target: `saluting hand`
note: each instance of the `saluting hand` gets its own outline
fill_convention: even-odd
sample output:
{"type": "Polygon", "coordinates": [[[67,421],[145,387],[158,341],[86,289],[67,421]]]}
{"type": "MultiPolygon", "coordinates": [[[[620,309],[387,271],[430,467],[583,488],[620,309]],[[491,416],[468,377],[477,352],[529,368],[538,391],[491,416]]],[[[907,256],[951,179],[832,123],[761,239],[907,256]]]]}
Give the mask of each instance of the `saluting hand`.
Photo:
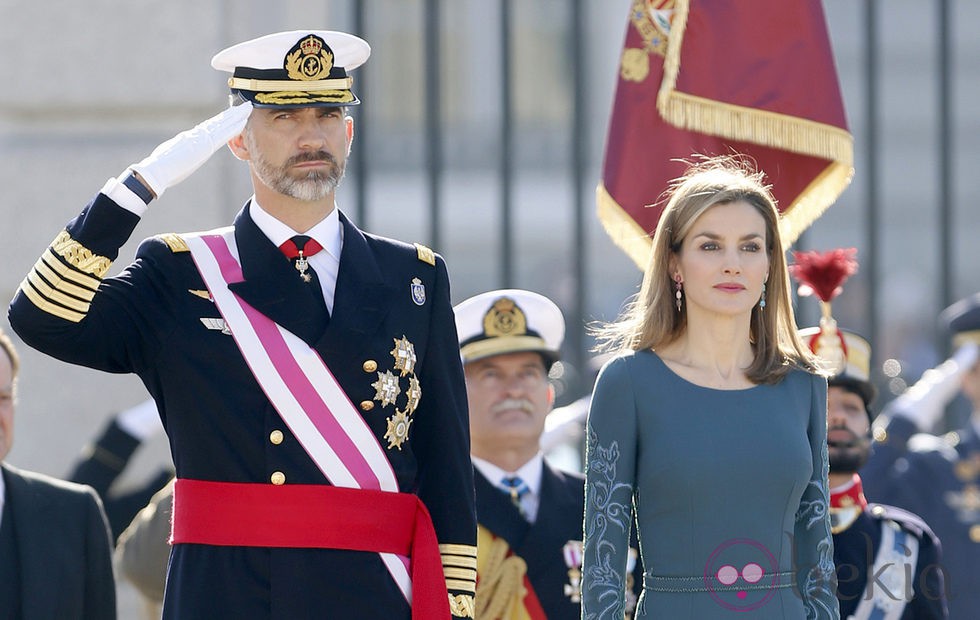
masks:
{"type": "Polygon", "coordinates": [[[231,107],[190,129],[180,133],[156,147],[148,157],[129,167],[138,174],[156,197],[160,197],[166,189],[177,184],[186,178],[202,165],[224,144],[242,131],[252,110],[252,103],[247,102],[231,107]]]}

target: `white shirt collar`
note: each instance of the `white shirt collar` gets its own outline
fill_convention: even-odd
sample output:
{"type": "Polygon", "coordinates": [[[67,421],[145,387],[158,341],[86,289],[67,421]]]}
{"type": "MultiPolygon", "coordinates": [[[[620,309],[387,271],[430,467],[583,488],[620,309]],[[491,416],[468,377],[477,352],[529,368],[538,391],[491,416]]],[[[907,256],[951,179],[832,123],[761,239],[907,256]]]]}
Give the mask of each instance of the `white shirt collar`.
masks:
{"type": "Polygon", "coordinates": [[[522,466],[515,472],[508,472],[490,462],[475,456],[471,457],[474,465],[478,471],[486,477],[494,485],[500,488],[502,481],[506,478],[516,476],[520,478],[526,483],[532,494],[540,497],[542,479],[543,459],[542,453],[538,452],[534,457],[522,466]]]}
{"type": "Polygon", "coordinates": [[[304,233],[299,233],[271,215],[262,208],[253,195],[251,202],[249,212],[255,224],[277,247],[297,234],[304,234],[316,240],[335,260],[339,261],[342,243],[341,230],[338,208],[334,208],[329,215],[304,233]]]}

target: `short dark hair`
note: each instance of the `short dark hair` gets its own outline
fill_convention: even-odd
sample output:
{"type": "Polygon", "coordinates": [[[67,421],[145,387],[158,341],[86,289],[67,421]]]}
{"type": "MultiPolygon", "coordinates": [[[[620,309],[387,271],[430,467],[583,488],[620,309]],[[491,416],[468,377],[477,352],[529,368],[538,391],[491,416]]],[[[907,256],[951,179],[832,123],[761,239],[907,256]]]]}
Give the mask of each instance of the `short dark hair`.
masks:
{"type": "Polygon", "coordinates": [[[16,378],[19,370],[20,362],[16,348],[13,342],[1,327],[0,330],[0,347],[5,353],[11,362],[13,378],[16,378]]]}

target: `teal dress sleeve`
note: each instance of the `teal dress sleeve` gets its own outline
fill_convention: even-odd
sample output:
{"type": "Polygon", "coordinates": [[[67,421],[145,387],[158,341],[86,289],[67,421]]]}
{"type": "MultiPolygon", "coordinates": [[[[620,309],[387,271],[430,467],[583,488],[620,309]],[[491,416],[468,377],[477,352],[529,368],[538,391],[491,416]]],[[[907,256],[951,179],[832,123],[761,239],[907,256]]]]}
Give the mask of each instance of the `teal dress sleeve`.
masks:
{"type": "Polygon", "coordinates": [[[584,519],[584,552],[582,572],[582,618],[586,620],[622,620],[624,616],[628,557],[637,452],[637,420],[634,389],[630,375],[629,357],[613,359],[602,370],[596,382],[587,422],[586,471],[586,493],[584,519]]]}
{"type": "Polygon", "coordinates": [[[808,438],[812,455],[813,471],[808,484],[801,498],[799,508],[796,514],[794,538],[797,576],[797,583],[807,614],[807,619],[839,619],[839,605],[836,595],[836,577],[833,559],[833,541],[830,528],[829,507],[829,467],[827,441],[827,381],[822,377],[813,374],[811,378],[811,404],[808,428],[808,438]]]}

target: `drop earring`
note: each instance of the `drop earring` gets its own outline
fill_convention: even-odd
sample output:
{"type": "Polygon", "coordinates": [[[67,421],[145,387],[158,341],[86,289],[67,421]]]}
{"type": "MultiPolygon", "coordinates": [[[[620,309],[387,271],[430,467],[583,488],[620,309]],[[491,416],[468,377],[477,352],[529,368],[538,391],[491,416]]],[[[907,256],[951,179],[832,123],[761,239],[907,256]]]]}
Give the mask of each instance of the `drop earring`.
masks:
{"type": "Polygon", "coordinates": [[[679,275],[675,277],[675,291],[676,307],[678,312],[680,312],[682,307],[682,282],[679,275]]]}
{"type": "Polygon", "coordinates": [[[762,286],[762,292],[761,297],[759,301],[759,308],[764,309],[766,305],[766,286],[765,281],[762,286]]]}

